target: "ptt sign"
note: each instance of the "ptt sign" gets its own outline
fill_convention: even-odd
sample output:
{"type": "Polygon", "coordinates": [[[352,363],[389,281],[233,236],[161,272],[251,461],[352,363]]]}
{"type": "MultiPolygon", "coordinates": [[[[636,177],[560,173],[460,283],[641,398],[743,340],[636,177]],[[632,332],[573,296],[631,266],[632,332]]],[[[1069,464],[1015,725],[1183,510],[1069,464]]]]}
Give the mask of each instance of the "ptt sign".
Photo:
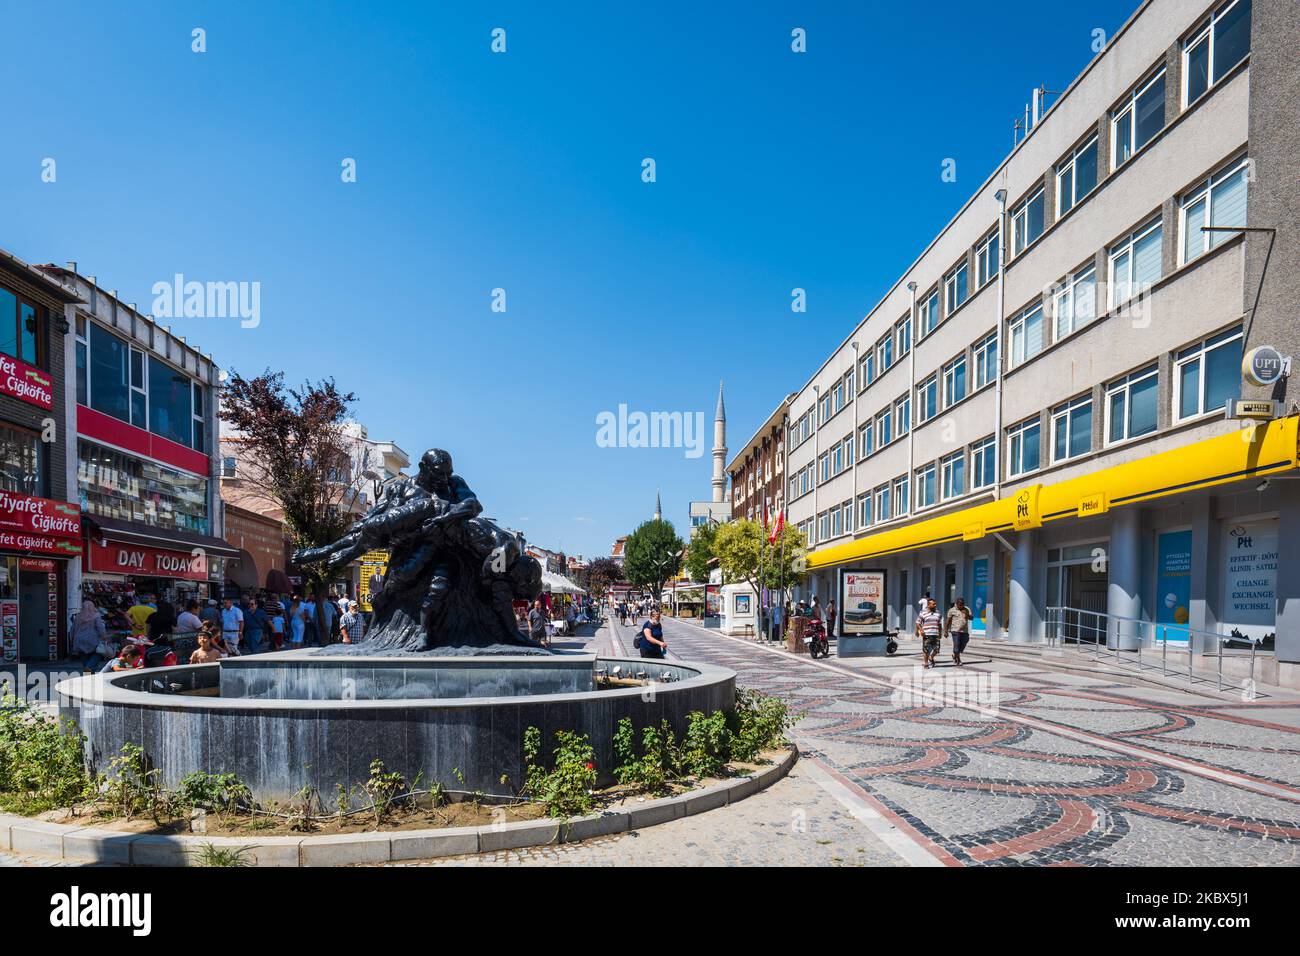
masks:
{"type": "Polygon", "coordinates": [[[1014,530],[1020,531],[1040,527],[1042,523],[1039,507],[1039,496],[1042,486],[1037,484],[1024,489],[1017,493],[1014,499],[1014,514],[1012,523],[1014,530]]]}

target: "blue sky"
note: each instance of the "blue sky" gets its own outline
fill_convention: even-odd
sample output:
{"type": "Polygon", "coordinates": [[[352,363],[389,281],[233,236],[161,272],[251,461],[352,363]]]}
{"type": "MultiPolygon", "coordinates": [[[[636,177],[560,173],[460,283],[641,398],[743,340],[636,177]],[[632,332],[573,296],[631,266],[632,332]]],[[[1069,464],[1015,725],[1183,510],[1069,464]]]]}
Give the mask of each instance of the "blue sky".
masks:
{"type": "Polygon", "coordinates": [[[446,447],[490,514],[541,544],[595,557],[648,514],[661,487],[666,516],[685,532],[687,501],[709,496],[710,457],[688,458],[682,449],[598,447],[596,417],[605,410],[712,412],[719,379],[726,379],[730,443],[734,450],[870,308],[1010,149],[1012,121],[1038,83],[1062,90],[1092,57],[1093,29],[1113,33],[1138,5],[1134,0],[1049,5],[1025,0],[914,3],[554,4],[157,3],[67,4],[7,0],[0,76],[9,92],[0,154],[0,246],[30,262],[77,260],[83,270],[147,310],[153,284],[181,272],[188,280],[260,282],[261,324],[251,329],[225,318],[174,319],[172,328],[240,373],[283,369],[291,382],[331,375],[360,398],[355,412],[374,438],[395,440],[415,457],[427,446],[446,447]],[[792,288],[807,289],[807,313],[790,312],[792,288]],[[790,51],[793,28],[806,29],[807,53],[790,51]],[[506,30],[506,53],[491,53],[492,29],[506,30]],[[357,182],[341,182],[343,159],[356,159],[357,182]],[[207,52],[191,52],[193,28],[205,29],[207,52]],[[641,182],[643,158],[655,159],[657,182],[641,182]],[[941,180],[943,159],[957,160],[956,183],[941,180]],[[491,311],[493,288],[505,289],[507,312],[491,311]],[[57,181],[41,181],[45,157],[56,159],[57,181]]]}

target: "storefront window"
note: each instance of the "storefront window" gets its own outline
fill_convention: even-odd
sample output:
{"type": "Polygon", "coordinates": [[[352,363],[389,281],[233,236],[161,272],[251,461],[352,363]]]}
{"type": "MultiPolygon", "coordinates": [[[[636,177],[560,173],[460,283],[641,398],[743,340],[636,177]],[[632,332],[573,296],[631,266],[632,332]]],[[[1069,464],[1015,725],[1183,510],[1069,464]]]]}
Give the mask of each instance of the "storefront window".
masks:
{"type": "Polygon", "coordinates": [[[91,322],[90,333],[90,405],[94,409],[127,422],[131,422],[130,407],[130,387],[127,367],[129,352],[127,344],[91,322]]]}
{"type": "Polygon", "coordinates": [[[5,426],[0,426],[0,487],[7,491],[41,497],[44,492],[41,443],[37,434],[5,426]]]}
{"type": "Polygon", "coordinates": [[[162,528],[208,533],[208,479],[180,472],[83,440],[79,442],[78,485],[81,506],[88,514],[134,521],[162,528]]]}
{"type": "Polygon", "coordinates": [[[191,379],[156,359],[149,358],[149,430],[155,434],[189,447],[192,439],[191,379]]]}

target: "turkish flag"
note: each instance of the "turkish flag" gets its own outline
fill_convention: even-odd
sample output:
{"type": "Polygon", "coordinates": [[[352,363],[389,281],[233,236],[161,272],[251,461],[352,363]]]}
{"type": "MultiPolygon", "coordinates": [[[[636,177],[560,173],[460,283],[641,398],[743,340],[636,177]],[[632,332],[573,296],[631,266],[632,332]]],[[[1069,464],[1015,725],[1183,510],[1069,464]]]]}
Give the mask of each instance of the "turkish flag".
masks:
{"type": "Polygon", "coordinates": [[[770,544],[774,545],[782,533],[784,526],[784,517],[783,510],[778,510],[775,522],[771,533],[768,538],[770,544]]]}

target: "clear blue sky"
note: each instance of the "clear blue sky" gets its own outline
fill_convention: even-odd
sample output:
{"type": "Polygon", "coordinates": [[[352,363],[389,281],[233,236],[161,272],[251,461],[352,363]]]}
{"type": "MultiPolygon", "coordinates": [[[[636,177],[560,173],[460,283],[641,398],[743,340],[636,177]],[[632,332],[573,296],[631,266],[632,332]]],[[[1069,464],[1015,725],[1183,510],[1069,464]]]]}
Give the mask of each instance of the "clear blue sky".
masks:
{"type": "Polygon", "coordinates": [[[415,457],[427,445],[446,447],[490,514],[541,544],[593,557],[650,513],[659,486],[666,514],[684,533],[688,499],[709,497],[710,458],[687,459],[680,449],[598,448],[595,416],[625,401],[633,411],[702,411],[710,424],[719,377],[725,379],[733,450],[859,320],[1010,149],[1011,124],[1037,83],[1063,90],[1092,56],[1092,30],[1116,31],[1138,0],[892,3],[577,4],[63,3],[5,0],[0,77],[7,92],[0,152],[0,246],[30,262],[78,260],[82,269],[147,310],[153,284],[182,272],[188,279],[261,283],[261,326],[247,330],[231,319],[178,319],[172,328],[240,373],[282,368],[291,382],[331,375],[360,398],[355,412],[374,438],[395,440],[415,457]],[[791,288],[807,289],[808,313],[790,312],[791,288]],[[790,52],[792,28],[807,30],[807,54],[790,52]],[[493,28],[506,29],[507,53],[489,51],[493,28]],[[491,289],[506,289],[507,313],[491,312],[491,289]],[[191,52],[192,28],[206,29],[207,53],[191,52]],[[641,182],[642,158],[655,158],[658,182],[641,182]],[[344,157],[357,160],[357,183],[340,180],[344,157]],[[43,158],[57,160],[57,182],[41,182],[43,158]],[[956,159],[957,183],[941,181],[941,162],[956,159]]]}

